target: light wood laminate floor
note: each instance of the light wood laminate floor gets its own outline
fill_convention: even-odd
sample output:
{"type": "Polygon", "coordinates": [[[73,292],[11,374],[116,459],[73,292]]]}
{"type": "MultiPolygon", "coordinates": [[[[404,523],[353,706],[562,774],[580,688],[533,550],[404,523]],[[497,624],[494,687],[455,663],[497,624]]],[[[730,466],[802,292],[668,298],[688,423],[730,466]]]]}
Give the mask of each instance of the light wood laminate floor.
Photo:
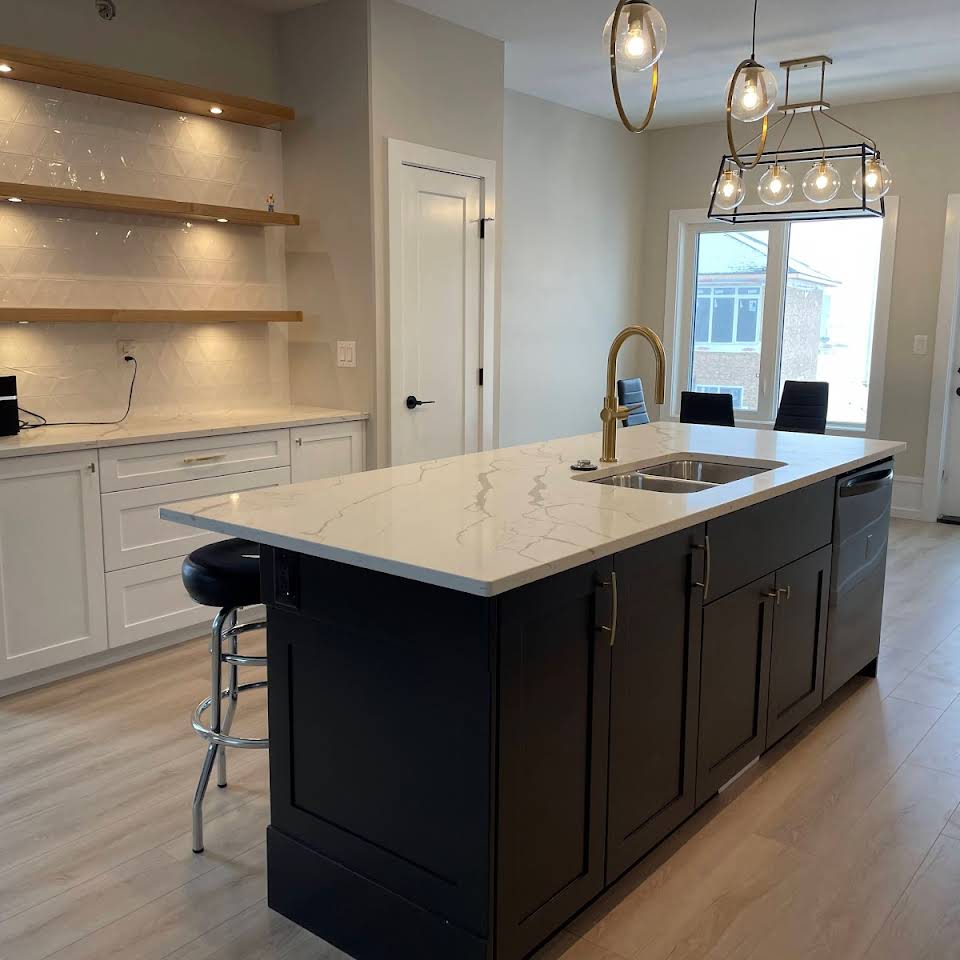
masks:
{"type": "MultiPolygon", "coordinates": [[[[536,960],[945,960],[960,957],[960,527],[894,521],[879,680],[856,680],[695,817],[541,951],[536,960]]],[[[263,829],[268,821],[267,758],[262,752],[230,753],[230,789],[208,791],[205,855],[191,854],[189,809],[203,748],[188,724],[193,706],[205,695],[206,651],[204,639],[102,671],[0,700],[0,960],[345,960],[345,955],[266,909],[263,829]]],[[[266,719],[259,691],[244,698],[235,730],[257,736],[266,719]]]]}

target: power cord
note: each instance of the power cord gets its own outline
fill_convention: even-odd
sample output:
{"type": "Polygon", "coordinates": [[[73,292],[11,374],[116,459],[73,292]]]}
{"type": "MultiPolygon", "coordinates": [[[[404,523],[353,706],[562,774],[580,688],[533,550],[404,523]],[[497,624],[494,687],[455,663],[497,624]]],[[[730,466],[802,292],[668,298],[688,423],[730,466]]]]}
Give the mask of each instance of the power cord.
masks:
{"type": "Polygon", "coordinates": [[[88,425],[92,426],[107,425],[117,425],[123,423],[130,414],[138,370],[138,364],[136,358],[131,355],[126,355],[122,358],[127,362],[132,362],[134,367],[129,389],[127,405],[123,416],[116,420],[106,421],[72,421],[50,422],[42,415],[18,406],[18,412],[36,418],[39,422],[32,423],[21,419],[19,423],[21,430],[36,429],[49,426],[73,426],[88,425]]]}

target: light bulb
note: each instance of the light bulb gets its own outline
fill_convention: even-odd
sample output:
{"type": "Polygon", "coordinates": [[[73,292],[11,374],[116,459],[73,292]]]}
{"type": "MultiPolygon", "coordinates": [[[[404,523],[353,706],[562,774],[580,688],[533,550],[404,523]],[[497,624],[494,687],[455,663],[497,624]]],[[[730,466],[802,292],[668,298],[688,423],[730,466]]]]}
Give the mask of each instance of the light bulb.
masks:
{"type": "Polygon", "coordinates": [[[889,192],[893,179],[887,166],[878,156],[866,161],[862,169],[858,169],[853,180],[853,192],[858,199],[865,199],[869,201],[877,201],[889,192]]]}
{"type": "Polygon", "coordinates": [[[736,170],[728,169],[723,172],[713,187],[714,205],[722,210],[735,210],[742,202],[745,195],[745,188],[742,178],[736,170]]]}
{"type": "Polygon", "coordinates": [[[840,189],[841,182],[839,174],[834,166],[826,160],[822,160],[813,165],[804,178],[802,184],[803,193],[811,202],[821,204],[828,203],[836,197],[840,189]]]}
{"type": "Polygon", "coordinates": [[[778,206],[784,204],[792,197],[795,187],[794,178],[787,169],[778,163],[774,163],[761,177],[758,187],[758,194],[761,201],[765,204],[772,206],[778,206]]]}
{"type": "MultiPolygon", "coordinates": [[[[629,0],[622,9],[617,28],[615,51],[618,67],[631,72],[641,72],[651,68],[662,57],[666,44],[666,24],[660,12],[645,0],[629,0]]],[[[609,56],[614,14],[607,20],[603,33],[604,54],[609,56]]]]}
{"type": "Polygon", "coordinates": [[[211,106],[209,111],[211,114],[219,116],[223,113],[222,107],[218,106],[211,106]]]}
{"type": "MultiPolygon", "coordinates": [[[[744,122],[755,122],[760,120],[772,111],[776,105],[777,91],[777,82],[772,72],[756,62],[743,67],[737,74],[730,104],[730,112],[735,119],[744,122]]],[[[730,93],[730,84],[728,84],[728,96],[730,93]]]]}

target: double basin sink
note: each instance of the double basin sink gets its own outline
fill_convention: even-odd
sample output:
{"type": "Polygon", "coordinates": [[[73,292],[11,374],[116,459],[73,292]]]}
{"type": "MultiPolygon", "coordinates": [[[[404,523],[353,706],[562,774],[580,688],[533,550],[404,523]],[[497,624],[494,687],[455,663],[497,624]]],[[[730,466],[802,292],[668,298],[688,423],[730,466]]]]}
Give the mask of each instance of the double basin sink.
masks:
{"type": "Polygon", "coordinates": [[[676,494],[689,494],[760,474],[781,465],[761,462],[747,463],[729,463],[698,459],[678,459],[647,466],[635,467],[623,473],[598,478],[590,482],[633,489],[676,494]]]}

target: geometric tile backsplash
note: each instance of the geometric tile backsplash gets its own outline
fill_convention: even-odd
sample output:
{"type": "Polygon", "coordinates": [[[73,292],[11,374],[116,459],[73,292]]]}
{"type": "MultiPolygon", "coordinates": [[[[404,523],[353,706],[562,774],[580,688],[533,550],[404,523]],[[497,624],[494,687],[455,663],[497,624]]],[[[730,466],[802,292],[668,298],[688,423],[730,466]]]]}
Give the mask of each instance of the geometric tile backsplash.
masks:
{"type": "MultiPolygon", "coordinates": [[[[176,309],[283,309],[286,305],[283,228],[259,228],[0,202],[0,307],[176,309]]],[[[278,132],[0,78],[0,180],[264,209],[270,192],[282,210],[282,139],[278,132]]],[[[106,419],[124,410],[130,368],[118,357],[117,340],[137,340],[139,369],[134,414],[142,415],[284,403],[288,400],[287,332],[283,324],[44,324],[0,325],[0,374],[16,372],[22,405],[56,419],[106,419]]]]}

